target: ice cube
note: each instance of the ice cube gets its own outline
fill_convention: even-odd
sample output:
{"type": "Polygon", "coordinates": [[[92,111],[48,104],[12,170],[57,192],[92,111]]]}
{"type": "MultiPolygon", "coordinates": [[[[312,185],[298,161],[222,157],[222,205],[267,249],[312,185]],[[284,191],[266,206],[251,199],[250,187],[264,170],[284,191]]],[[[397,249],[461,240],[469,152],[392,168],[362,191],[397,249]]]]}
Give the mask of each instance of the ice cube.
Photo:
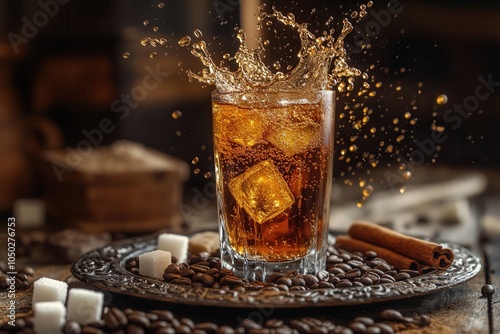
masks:
{"type": "Polygon", "coordinates": [[[38,302],[59,301],[64,304],[67,296],[68,284],[65,282],[45,277],[42,277],[34,282],[34,286],[32,302],[34,304],[38,302]]]}
{"type": "Polygon", "coordinates": [[[263,135],[266,128],[266,122],[260,110],[256,109],[252,109],[238,108],[234,106],[226,107],[223,108],[233,108],[230,110],[224,110],[220,112],[217,112],[218,109],[214,109],[215,123],[214,122],[216,136],[225,136],[229,140],[242,146],[249,147],[253,146],[263,139],[263,135]]]}
{"type": "Polygon", "coordinates": [[[229,188],[232,194],[239,205],[244,208],[248,215],[255,221],[261,224],[268,220],[277,216],[294,204],[294,197],[285,180],[274,165],[271,160],[265,160],[253,166],[229,182],[229,188]]]}
{"type": "Polygon", "coordinates": [[[79,288],[73,288],[68,292],[67,311],[67,320],[72,320],[84,325],[98,321],[101,319],[101,315],[104,297],[103,293],[79,288]]]}
{"type": "Polygon", "coordinates": [[[319,137],[320,128],[318,124],[307,122],[302,123],[296,123],[281,125],[271,131],[267,137],[270,142],[284,152],[288,156],[292,156],[305,150],[310,147],[318,146],[319,141],[319,137]]]}
{"type": "Polygon", "coordinates": [[[187,257],[189,238],[186,236],[168,233],[163,233],[158,236],[157,243],[157,249],[166,251],[170,252],[172,256],[176,257],[179,264],[185,261],[187,257]]]}
{"type": "Polygon", "coordinates": [[[45,301],[43,302],[38,302],[33,305],[34,314],[33,323],[33,328],[35,333],[42,334],[56,334],[61,332],[65,322],[66,313],[66,309],[63,303],[59,301],[45,301]]]}
{"type": "Polygon", "coordinates": [[[153,251],[144,253],[139,256],[139,274],[145,276],[162,279],[164,271],[171,263],[171,253],[167,251],[161,250],[157,250],[153,251]]]}

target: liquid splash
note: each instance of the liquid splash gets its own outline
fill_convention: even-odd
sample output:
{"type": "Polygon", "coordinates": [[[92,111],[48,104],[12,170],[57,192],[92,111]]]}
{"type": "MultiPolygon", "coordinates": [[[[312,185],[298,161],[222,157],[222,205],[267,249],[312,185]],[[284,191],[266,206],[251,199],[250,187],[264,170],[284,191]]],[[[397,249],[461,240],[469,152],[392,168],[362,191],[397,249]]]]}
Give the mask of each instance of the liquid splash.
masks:
{"type": "MultiPolygon", "coordinates": [[[[250,49],[247,45],[245,33],[241,28],[236,35],[240,42],[239,48],[234,57],[229,56],[224,58],[234,59],[238,66],[237,70],[233,71],[224,66],[219,66],[214,62],[204,41],[193,42],[191,53],[201,61],[205,67],[199,74],[188,70],[187,74],[191,78],[209,85],[215,85],[220,92],[249,92],[268,91],[279,92],[310,91],[329,89],[336,87],[346,77],[348,83],[343,85],[347,90],[352,90],[354,78],[362,75],[361,71],[353,67],[349,66],[347,52],[344,46],[345,37],[354,29],[352,25],[346,17],[343,21],[343,27],[337,38],[331,33],[318,37],[307,29],[307,24],[296,22],[293,14],[285,15],[273,8],[271,13],[262,12],[263,6],[258,16],[259,21],[269,20],[275,20],[296,31],[300,39],[301,47],[297,55],[299,59],[298,64],[285,73],[280,71],[281,65],[278,61],[272,65],[278,71],[274,72],[263,62],[266,41],[259,40],[259,45],[257,49],[250,49]]],[[[183,37],[178,43],[182,46],[189,46],[183,37]]]]}

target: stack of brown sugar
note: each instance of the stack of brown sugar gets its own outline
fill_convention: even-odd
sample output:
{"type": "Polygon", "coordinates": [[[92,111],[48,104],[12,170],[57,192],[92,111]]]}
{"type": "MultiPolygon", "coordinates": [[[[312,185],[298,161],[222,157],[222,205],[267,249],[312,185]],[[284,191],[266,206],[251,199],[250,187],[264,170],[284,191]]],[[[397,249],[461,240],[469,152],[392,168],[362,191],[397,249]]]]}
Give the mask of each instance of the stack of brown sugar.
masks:
{"type": "Polygon", "coordinates": [[[453,262],[454,256],[452,249],[444,247],[439,244],[409,236],[399,233],[374,223],[360,221],[352,224],[348,231],[348,235],[341,235],[337,237],[336,246],[351,252],[356,251],[366,252],[367,251],[376,251],[379,257],[383,258],[397,269],[404,269],[417,270],[421,273],[424,266],[429,266],[438,269],[446,269],[450,267],[453,262]]]}

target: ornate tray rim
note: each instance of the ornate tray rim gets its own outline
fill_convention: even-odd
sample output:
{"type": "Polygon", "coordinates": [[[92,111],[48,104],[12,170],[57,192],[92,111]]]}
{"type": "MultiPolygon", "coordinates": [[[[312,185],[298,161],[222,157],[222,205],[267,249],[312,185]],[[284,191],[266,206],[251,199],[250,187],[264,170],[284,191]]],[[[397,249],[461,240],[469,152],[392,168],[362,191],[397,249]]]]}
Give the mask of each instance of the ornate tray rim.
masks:
{"type": "Polygon", "coordinates": [[[164,302],[178,304],[199,306],[243,308],[287,308],[351,306],[390,301],[428,295],[463,283],[471,279],[478,274],[482,266],[481,259],[471,251],[462,246],[448,243],[441,243],[445,246],[452,248],[455,254],[455,259],[451,267],[446,270],[437,270],[402,281],[369,286],[331,289],[318,289],[303,291],[248,291],[244,292],[230,291],[223,291],[215,289],[175,285],[157,279],[135,275],[126,270],[124,265],[127,259],[155,249],[158,233],[146,236],[118,241],[84,254],[71,267],[71,272],[79,280],[96,288],[115,293],[164,302]]]}

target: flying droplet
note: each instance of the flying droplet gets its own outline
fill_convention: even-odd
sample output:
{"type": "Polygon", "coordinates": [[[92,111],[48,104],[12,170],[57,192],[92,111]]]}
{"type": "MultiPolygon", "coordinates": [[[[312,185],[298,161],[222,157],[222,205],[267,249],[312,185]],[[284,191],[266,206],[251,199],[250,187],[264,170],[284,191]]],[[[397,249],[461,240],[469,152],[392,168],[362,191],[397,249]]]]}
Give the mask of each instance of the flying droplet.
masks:
{"type": "Polygon", "coordinates": [[[198,163],[199,161],[199,157],[194,157],[191,162],[193,165],[198,163]]]}
{"type": "Polygon", "coordinates": [[[180,119],[178,118],[182,117],[182,112],[180,110],[176,110],[174,111],[173,111],[171,115],[172,115],[172,118],[176,119],[180,119]]]}
{"type": "Polygon", "coordinates": [[[207,172],[204,174],[204,178],[208,179],[209,178],[211,177],[211,172],[207,172]]]}
{"type": "Polygon", "coordinates": [[[156,25],[154,28],[153,26],[153,31],[156,32],[158,32],[159,29],[156,25]]]}
{"type": "Polygon", "coordinates": [[[200,173],[202,171],[198,168],[196,168],[195,170],[194,168],[194,172],[193,170],[194,174],[196,174],[196,175],[200,173]]]}
{"type": "Polygon", "coordinates": [[[153,58],[157,56],[157,52],[151,52],[149,56],[151,58],[153,58]]]}
{"type": "Polygon", "coordinates": [[[151,39],[150,37],[146,37],[142,38],[140,42],[142,46],[146,46],[150,45],[151,39]]]}
{"type": "Polygon", "coordinates": [[[159,3],[158,6],[158,8],[164,8],[164,3],[159,3]]]}
{"type": "Polygon", "coordinates": [[[203,35],[201,30],[199,29],[195,29],[193,33],[194,33],[194,34],[197,38],[201,38],[203,35]]]}
{"type": "Polygon", "coordinates": [[[143,23],[144,26],[146,26],[150,23],[149,22],[148,20],[144,20],[143,23]]]}
{"type": "Polygon", "coordinates": [[[129,52],[128,52],[124,52],[122,56],[124,56],[122,57],[126,59],[129,58],[130,54],[129,52]]]}
{"type": "Polygon", "coordinates": [[[181,47],[185,47],[190,45],[191,41],[191,37],[187,35],[178,40],[178,43],[181,47]]]}
{"type": "Polygon", "coordinates": [[[436,103],[439,105],[443,105],[447,103],[448,102],[448,98],[447,95],[443,94],[439,94],[441,95],[438,95],[436,99],[436,103]]]}

